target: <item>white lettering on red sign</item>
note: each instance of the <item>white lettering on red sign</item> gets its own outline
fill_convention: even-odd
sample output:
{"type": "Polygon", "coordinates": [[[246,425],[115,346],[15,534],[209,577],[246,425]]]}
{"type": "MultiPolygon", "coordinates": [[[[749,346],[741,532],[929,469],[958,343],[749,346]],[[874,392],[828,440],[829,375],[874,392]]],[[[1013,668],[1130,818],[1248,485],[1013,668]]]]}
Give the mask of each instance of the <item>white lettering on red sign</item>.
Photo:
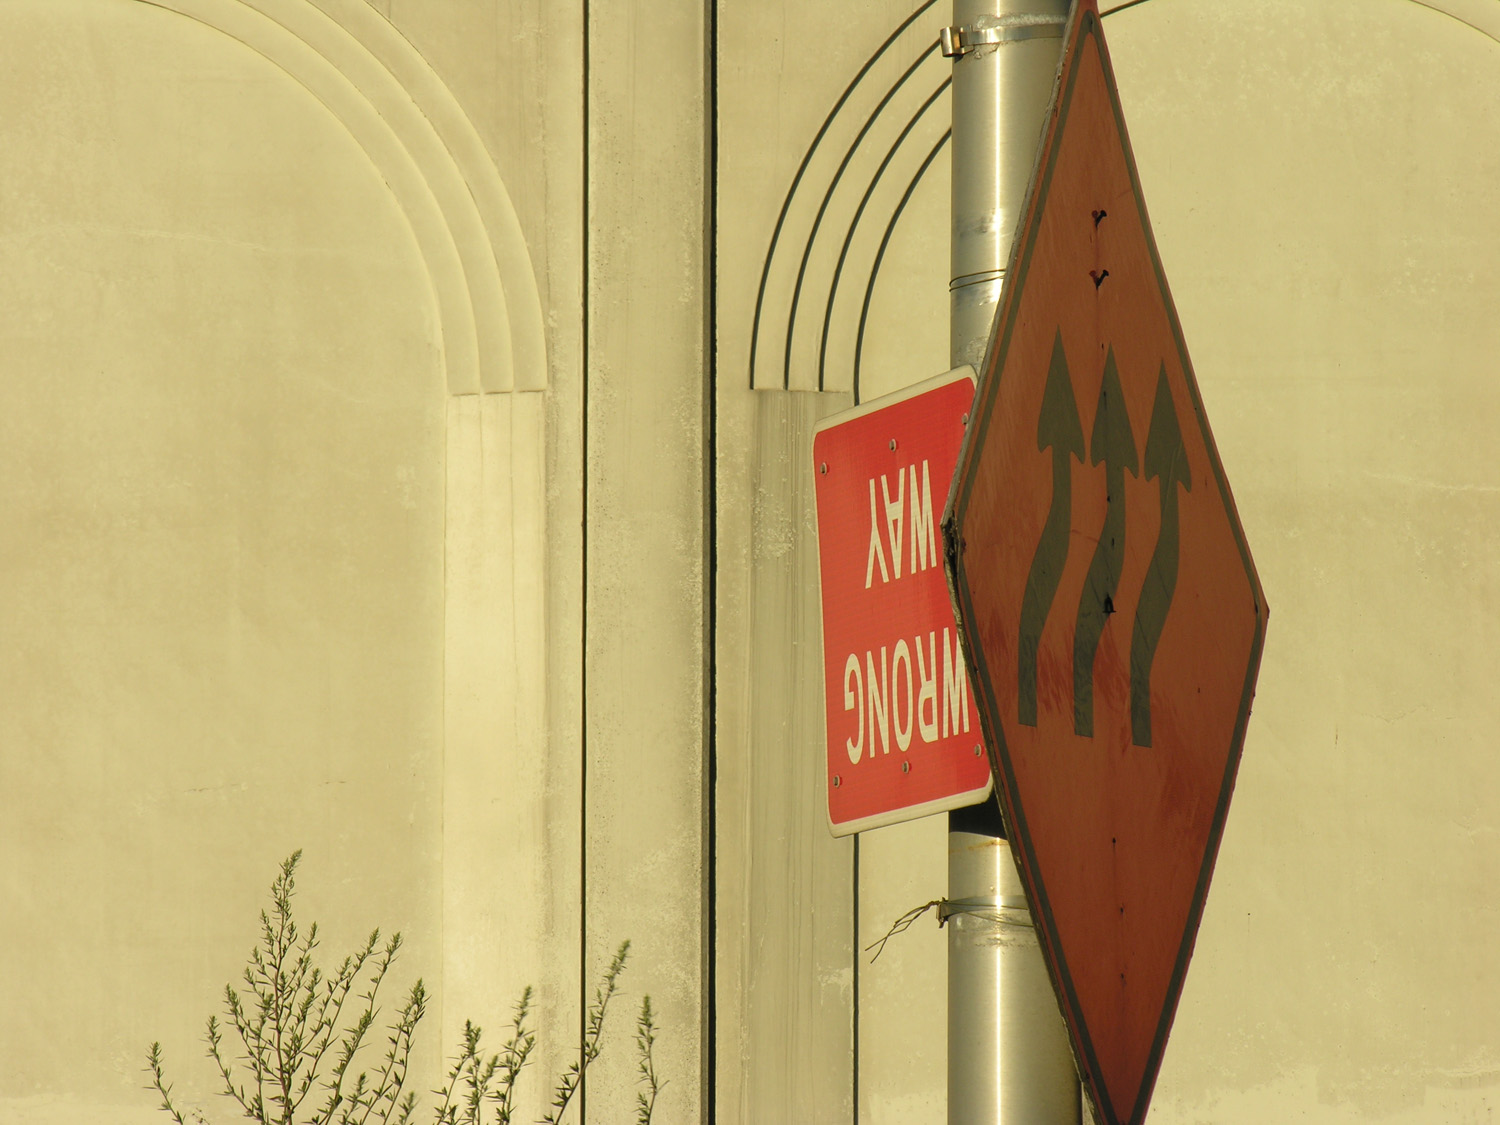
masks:
{"type": "Polygon", "coordinates": [[[929,465],[925,458],[920,464],[920,478],[915,464],[895,473],[895,494],[892,498],[890,480],[884,473],[878,478],[881,500],[877,509],[876,478],[868,479],[870,528],[864,586],[866,590],[872,587],[877,566],[882,584],[902,578],[903,541],[909,544],[907,574],[914,574],[939,564],[929,465]],[[880,511],[884,516],[882,537],[880,511]]]}
{"type": "Polygon", "coordinates": [[[939,677],[937,656],[938,632],[929,632],[925,647],[921,636],[915,637],[910,647],[904,637],[896,641],[893,650],[882,644],[878,657],[873,649],[848,655],[844,664],[843,687],[844,713],[852,715],[852,737],[845,737],[845,749],[851,765],[875,756],[877,739],[882,754],[889,754],[892,738],[901,753],[910,748],[914,731],[927,745],[970,729],[966,670],[957,634],[946,628],[942,629],[942,671],[939,677]],[[913,646],[916,654],[915,678],[911,654],[913,646]]]}
{"type": "MultiPolygon", "coordinates": [[[[849,654],[844,665],[844,711],[855,716],[853,735],[844,741],[851,765],[875,756],[877,739],[882,754],[889,753],[892,733],[899,751],[909,750],[915,729],[923,743],[932,744],[955,733],[969,731],[966,670],[957,636],[944,627],[942,644],[941,705],[938,698],[937,632],[928,633],[925,656],[922,637],[913,638],[916,655],[915,680],[911,648],[903,637],[891,648],[882,644],[877,657],[874,649],[849,654]]],[[[896,471],[893,497],[891,480],[885,474],[868,479],[869,533],[864,589],[872,588],[877,570],[882,584],[901,579],[904,556],[909,576],[939,565],[929,462],[925,460],[896,471]]]]}

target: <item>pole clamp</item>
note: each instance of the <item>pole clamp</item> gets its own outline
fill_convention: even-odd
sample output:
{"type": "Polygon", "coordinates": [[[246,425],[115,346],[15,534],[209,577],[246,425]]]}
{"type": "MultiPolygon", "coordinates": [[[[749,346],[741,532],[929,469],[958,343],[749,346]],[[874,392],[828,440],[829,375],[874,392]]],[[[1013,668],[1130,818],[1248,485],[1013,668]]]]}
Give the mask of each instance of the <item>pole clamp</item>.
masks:
{"type": "Polygon", "coordinates": [[[962,914],[975,915],[990,921],[1027,926],[1031,926],[1029,904],[1024,896],[993,896],[978,898],[946,899],[937,901],[939,927],[944,926],[953,916],[962,914]]]}
{"type": "Polygon", "coordinates": [[[1037,14],[1020,14],[994,18],[983,18],[973,26],[954,27],[950,26],[940,29],[939,39],[942,55],[947,58],[958,58],[981,47],[1042,38],[1061,38],[1066,17],[1037,14]]]}

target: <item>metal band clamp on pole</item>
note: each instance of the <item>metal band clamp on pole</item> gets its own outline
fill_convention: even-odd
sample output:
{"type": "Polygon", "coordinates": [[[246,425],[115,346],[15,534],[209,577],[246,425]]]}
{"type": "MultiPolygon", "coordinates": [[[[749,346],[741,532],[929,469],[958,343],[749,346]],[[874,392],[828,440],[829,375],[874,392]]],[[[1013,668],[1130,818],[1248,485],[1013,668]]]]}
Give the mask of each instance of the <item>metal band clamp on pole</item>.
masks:
{"type": "Polygon", "coordinates": [[[1028,903],[1024,896],[1003,896],[996,896],[940,900],[936,909],[940,928],[956,915],[971,915],[988,920],[1030,928],[1034,928],[1028,903]]]}
{"type": "Polygon", "coordinates": [[[981,17],[974,26],[952,26],[941,28],[939,38],[942,55],[948,58],[957,58],[981,46],[1023,41],[1040,38],[1061,38],[1065,19],[1050,15],[1022,14],[988,19],[981,17]]]}

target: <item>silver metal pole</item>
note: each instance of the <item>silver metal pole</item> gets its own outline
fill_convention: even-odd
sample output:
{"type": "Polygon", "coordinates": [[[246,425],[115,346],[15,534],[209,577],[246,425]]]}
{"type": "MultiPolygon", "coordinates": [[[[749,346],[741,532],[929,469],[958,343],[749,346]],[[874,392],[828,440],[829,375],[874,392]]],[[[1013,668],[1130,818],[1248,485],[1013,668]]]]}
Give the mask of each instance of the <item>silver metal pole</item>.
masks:
{"type": "MultiPolygon", "coordinates": [[[[950,814],[948,932],[948,1120],[951,1125],[1076,1125],[1081,1115],[1079,1084],[1064,1025],[1046,973],[1026,900],[994,802],[950,814]]],[[[953,26],[943,33],[944,52],[954,57],[953,106],[950,354],[952,363],[981,366],[999,296],[1012,237],[1031,172],[1059,58],[1068,0],[954,0],[953,26]]]]}
{"type": "Polygon", "coordinates": [[[996,834],[997,825],[961,821],[957,813],[950,819],[948,931],[948,1120],[951,1125],[1078,1124],[1081,1111],[1079,1083],[1062,1018],[1047,975],[1023,890],[1007,842],[996,834]]]}
{"type": "Polygon", "coordinates": [[[1069,0],[954,0],[953,27],[944,33],[944,52],[955,51],[953,77],[952,195],[950,353],[953,365],[981,363],[999,295],[1014,229],[1028,183],[1061,52],[1061,36],[1069,0]]]}

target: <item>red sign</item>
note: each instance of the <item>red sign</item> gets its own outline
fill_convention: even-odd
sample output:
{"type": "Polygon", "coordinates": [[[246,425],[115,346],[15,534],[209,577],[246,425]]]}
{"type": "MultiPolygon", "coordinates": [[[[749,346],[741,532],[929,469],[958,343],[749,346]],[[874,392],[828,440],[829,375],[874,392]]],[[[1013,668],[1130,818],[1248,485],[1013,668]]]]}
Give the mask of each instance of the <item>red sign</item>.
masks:
{"type": "Polygon", "coordinates": [[[943,540],[938,528],[974,391],[973,371],[966,367],[825,420],[818,426],[813,445],[820,564],[827,733],[827,788],[830,829],[841,836],[979,802],[991,793],[990,765],[982,747],[975,703],[959,642],[940,552],[943,540]]]}
{"type": "Polygon", "coordinates": [[[946,518],[955,601],[1011,840],[1078,1059],[1101,1123],[1144,1119],[1196,935],[1241,752],[1264,638],[1266,605],[1209,426],[1147,217],[1094,0],[1074,4],[1053,105],[1015,244],[946,518]]]}

